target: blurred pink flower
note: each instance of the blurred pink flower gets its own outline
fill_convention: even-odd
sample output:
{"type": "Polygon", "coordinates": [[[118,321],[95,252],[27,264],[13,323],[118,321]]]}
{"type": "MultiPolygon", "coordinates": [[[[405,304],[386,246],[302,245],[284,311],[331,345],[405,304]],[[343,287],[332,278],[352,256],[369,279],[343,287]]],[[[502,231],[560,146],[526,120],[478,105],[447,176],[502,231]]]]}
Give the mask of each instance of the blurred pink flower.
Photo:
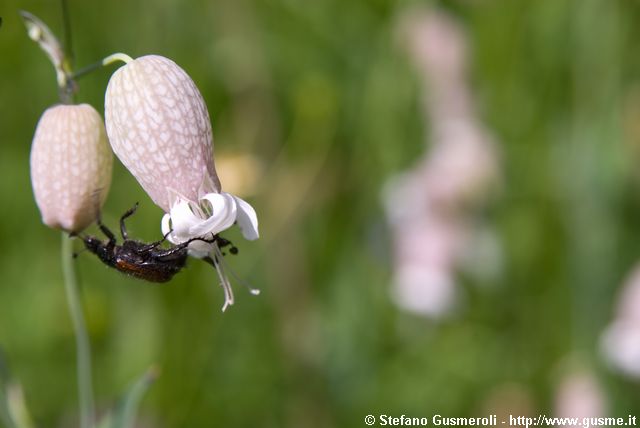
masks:
{"type": "MultiPolygon", "coordinates": [[[[498,180],[498,159],[493,141],[474,115],[472,97],[466,83],[467,43],[461,29],[447,14],[436,10],[412,9],[400,21],[400,32],[404,37],[408,51],[423,81],[425,120],[430,122],[430,149],[414,168],[391,178],[385,187],[383,198],[394,241],[394,267],[392,296],[397,304],[404,309],[435,318],[442,317],[455,306],[457,294],[456,285],[456,271],[466,263],[476,270],[478,257],[485,264],[499,265],[499,246],[489,228],[477,228],[474,218],[474,207],[484,202],[488,193],[498,180]],[[482,245],[478,245],[477,237],[482,237],[482,245]]],[[[497,271],[492,267],[483,270],[483,275],[497,271]]]]}
{"type": "Polygon", "coordinates": [[[395,286],[392,291],[392,297],[397,305],[408,311],[434,318],[441,318],[451,311],[457,300],[457,294],[454,275],[449,271],[428,265],[417,265],[405,264],[396,268],[393,279],[395,286]]]}
{"type": "Polygon", "coordinates": [[[430,210],[425,198],[422,177],[414,173],[407,173],[393,179],[388,185],[384,200],[390,224],[394,232],[394,267],[392,297],[399,306],[412,312],[436,318],[442,317],[452,309],[456,301],[454,269],[459,247],[464,241],[460,228],[430,210]]]}
{"type": "Polygon", "coordinates": [[[640,266],[636,266],[625,282],[618,298],[613,320],[603,333],[601,339],[601,349],[604,356],[615,369],[633,378],[640,379],[640,266]]]}
{"type": "Polygon", "coordinates": [[[592,373],[584,370],[578,370],[562,378],[556,392],[555,403],[555,416],[567,418],[593,418],[606,417],[606,398],[599,383],[592,373]]]}
{"type": "Polygon", "coordinates": [[[438,91],[438,85],[445,85],[449,82],[455,86],[465,78],[468,51],[465,36],[462,29],[456,21],[448,14],[437,10],[414,7],[405,12],[400,21],[399,25],[401,36],[405,41],[407,50],[419,71],[427,76],[433,88],[438,91]]]}
{"type": "Polygon", "coordinates": [[[454,122],[441,123],[434,129],[439,132],[434,137],[434,146],[426,160],[426,165],[424,169],[426,191],[434,203],[442,204],[454,209],[459,206],[485,199],[487,191],[497,180],[498,161],[493,144],[482,128],[471,121],[456,121],[454,122]]]}

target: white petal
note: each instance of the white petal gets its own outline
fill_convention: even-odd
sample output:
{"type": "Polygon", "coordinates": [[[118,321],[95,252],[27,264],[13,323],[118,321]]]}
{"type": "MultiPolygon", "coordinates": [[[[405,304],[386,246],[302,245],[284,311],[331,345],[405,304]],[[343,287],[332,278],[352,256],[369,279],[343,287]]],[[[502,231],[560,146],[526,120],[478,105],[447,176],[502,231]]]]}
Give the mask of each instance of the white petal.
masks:
{"type": "Polygon", "coordinates": [[[170,222],[171,217],[169,213],[165,213],[161,221],[161,228],[163,236],[167,234],[171,231],[170,222]]]}
{"type": "Polygon", "coordinates": [[[190,236],[190,228],[202,222],[202,219],[195,215],[191,209],[187,201],[180,201],[172,207],[170,212],[173,230],[173,235],[179,235],[190,236]]]}
{"type": "Polygon", "coordinates": [[[214,193],[210,193],[202,197],[211,203],[212,215],[205,220],[200,220],[200,222],[189,227],[189,234],[193,236],[202,236],[211,233],[216,234],[232,226],[235,220],[237,211],[236,203],[233,197],[226,193],[222,194],[214,193]]]}
{"type": "Polygon", "coordinates": [[[233,196],[238,207],[236,220],[245,239],[250,240],[254,240],[259,238],[258,221],[256,212],[250,204],[238,197],[233,196]]]}
{"type": "Polygon", "coordinates": [[[188,249],[188,254],[193,257],[199,258],[203,258],[209,255],[213,248],[213,243],[208,243],[204,241],[194,241],[189,244],[188,249]]]}
{"type": "MultiPolygon", "coordinates": [[[[236,220],[245,238],[251,240],[257,239],[259,235],[258,230],[258,222],[256,212],[247,202],[228,193],[209,193],[200,200],[207,200],[211,205],[211,216],[203,219],[203,211],[192,206],[190,202],[181,200],[174,204],[169,214],[164,215],[161,224],[163,235],[167,235],[167,239],[175,245],[196,237],[210,237],[219,233],[232,226],[236,220]]],[[[195,241],[189,244],[189,255],[200,258],[210,254],[213,248],[213,244],[202,241],[195,241]]]]}
{"type": "Polygon", "coordinates": [[[170,214],[166,213],[163,217],[161,223],[161,228],[163,236],[167,236],[167,238],[170,242],[175,243],[171,231],[171,227],[170,222],[171,218],[170,214]]]}

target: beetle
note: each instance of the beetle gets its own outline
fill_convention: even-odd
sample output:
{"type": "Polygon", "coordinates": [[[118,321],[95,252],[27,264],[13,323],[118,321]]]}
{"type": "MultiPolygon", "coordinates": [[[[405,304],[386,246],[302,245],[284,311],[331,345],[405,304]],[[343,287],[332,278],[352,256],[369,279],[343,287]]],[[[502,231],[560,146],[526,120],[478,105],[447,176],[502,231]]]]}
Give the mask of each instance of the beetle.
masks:
{"type": "MultiPolygon", "coordinates": [[[[191,242],[200,241],[217,244],[221,248],[230,246],[229,251],[233,254],[237,254],[238,250],[231,242],[217,235],[213,235],[211,239],[201,238],[193,238],[182,243],[165,248],[160,246],[166,241],[168,234],[156,242],[148,243],[135,240],[129,238],[125,223],[126,219],[136,212],[137,203],[120,217],[120,230],[123,241],[122,245],[118,245],[115,234],[103,224],[99,217],[96,224],[108,239],[106,243],[92,235],[79,236],[83,241],[86,249],[97,256],[104,264],[132,277],[156,283],[162,283],[167,282],[185,266],[188,253],[188,246],[191,242]]],[[[216,262],[208,256],[202,259],[216,268],[216,262]]]]}

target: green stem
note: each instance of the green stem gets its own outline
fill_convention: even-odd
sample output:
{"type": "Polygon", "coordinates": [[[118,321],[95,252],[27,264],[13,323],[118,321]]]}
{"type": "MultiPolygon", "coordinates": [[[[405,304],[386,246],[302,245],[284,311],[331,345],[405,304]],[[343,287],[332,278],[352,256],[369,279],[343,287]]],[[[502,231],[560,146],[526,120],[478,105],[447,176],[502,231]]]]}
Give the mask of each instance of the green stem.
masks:
{"type": "Polygon", "coordinates": [[[90,428],[94,420],[94,405],[92,384],[91,363],[91,355],[90,344],[80,299],[80,295],[76,278],[75,267],[73,256],[72,240],[67,234],[63,232],[62,237],[62,263],[66,294],[73,325],[76,340],[77,364],[77,375],[80,409],[80,428],[90,428]]]}
{"type": "Polygon", "coordinates": [[[68,0],[61,0],[62,15],[64,28],[64,50],[66,54],[66,60],[70,70],[72,66],[74,61],[74,56],[72,42],[72,36],[71,23],[68,5],[68,0]]]}
{"type": "Polygon", "coordinates": [[[126,63],[133,61],[133,57],[132,59],[129,55],[122,53],[115,53],[110,55],[102,60],[102,65],[106,66],[111,64],[117,61],[120,61],[126,63]]]}
{"type": "Polygon", "coordinates": [[[89,65],[77,71],[71,75],[71,79],[76,79],[92,72],[98,69],[112,64],[118,61],[126,63],[133,61],[133,59],[127,55],[123,53],[117,53],[110,55],[102,60],[95,63],[89,65]]]}

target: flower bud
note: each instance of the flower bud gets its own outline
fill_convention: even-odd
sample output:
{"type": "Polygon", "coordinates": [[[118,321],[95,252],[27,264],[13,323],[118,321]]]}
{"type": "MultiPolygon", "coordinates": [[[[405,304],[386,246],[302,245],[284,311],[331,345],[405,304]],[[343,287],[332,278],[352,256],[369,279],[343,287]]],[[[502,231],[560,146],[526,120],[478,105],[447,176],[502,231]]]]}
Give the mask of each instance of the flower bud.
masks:
{"type": "Polygon", "coordinates": [[[41,213],[43,223],[50,227],[72,232],[80,232],[95,220],[106,198],[110,186],[113,156],[108,144],[104,124],[98,112],[91,105],[57,105],[46,110],[38,122],[32,145],[30,159],[32,184],[37,205],[41,213]]]}

